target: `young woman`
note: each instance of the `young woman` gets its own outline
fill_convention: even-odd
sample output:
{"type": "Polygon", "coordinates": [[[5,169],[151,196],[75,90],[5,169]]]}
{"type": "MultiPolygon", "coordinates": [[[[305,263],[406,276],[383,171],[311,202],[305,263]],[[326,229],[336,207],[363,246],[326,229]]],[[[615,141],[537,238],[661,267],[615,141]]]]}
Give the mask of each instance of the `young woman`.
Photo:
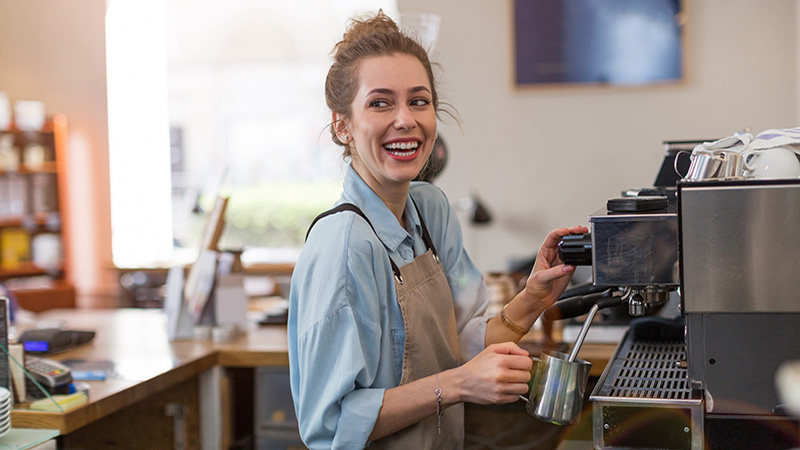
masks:
{"type": "Polygon", "coordinates": [[[459,223],[443,192],[429,183],[411,182],[422,170],[436,140],[439,101],[430,62],[423,47],[399,31],[395,23],[381,12],[371,18],[353,21],[334,51],[334,60],[326,81],[326,97],[333,116],[332,140],[343,147],[347,165],[343,194],[336,207],[314,221],[291,281],[289,318],[289,349],[292,393],[304,443],[311,448],[463,448],[463,401],[484,404],[510,403],[526,392],[532,364],[527,352],[516,345],[541,313],[562,294],[574,269],[558,261],[557,243],[564,234],[589,232],[584,226],[553,230],[539,251],[535,266],[524,288],[497,317],[487,317],[488,292],[482,276],[464,251],[459,223]]]}

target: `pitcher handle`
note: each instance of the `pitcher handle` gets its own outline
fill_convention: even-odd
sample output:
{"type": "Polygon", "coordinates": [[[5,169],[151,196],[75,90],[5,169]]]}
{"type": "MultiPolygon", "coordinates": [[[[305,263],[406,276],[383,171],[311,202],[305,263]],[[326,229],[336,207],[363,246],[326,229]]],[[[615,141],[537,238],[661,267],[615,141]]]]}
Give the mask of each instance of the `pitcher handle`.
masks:
{"type": "Polygon", "coordinates": [[[689,154],[691,158],[691,153],[687,151],[683,150],[684,151],[679,151],[675,156],[673,163],[673,167],[676,174],[677,174],[682,178],[684,178],[688,173],[687,171],[687,174],[681,174],[677,166],[679,158],[681,154],[689,154]]]}
{"type": "MultiPolygon", "coordinates": [[[[531,378],[528,384],[529,388],[528,395],[533,395],[535,383],[536,374],[538,374],[538,365],[541,364],[541,358],[534,356],[529,356],[533,364],[531,370],[531,378]]],[[[526,402],[526,404],[531,405],[534,403],[531,400],[523,395],[519,395],[520,399],[526,402]]]]}
{"type": "Polygon", "coordinates": [[[750,165],[750,157],[753,156],[757,157],[760,153],[758,149],[751,149],[745,151],[741,153],[742,157],[743,165],[745,171],[751,172],[755,170],[755,167],[750,165]]]}

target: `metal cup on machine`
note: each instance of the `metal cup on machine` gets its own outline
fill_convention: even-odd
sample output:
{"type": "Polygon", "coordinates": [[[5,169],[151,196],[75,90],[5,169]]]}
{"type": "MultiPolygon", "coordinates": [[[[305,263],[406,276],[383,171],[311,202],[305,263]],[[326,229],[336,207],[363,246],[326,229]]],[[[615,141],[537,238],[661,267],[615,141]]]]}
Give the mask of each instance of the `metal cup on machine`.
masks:
{"type": "MultiPolygon", "coordinates": [[[[691,162],[688,170],[685,175],[680,174],[677,167],[678,163],[678,157],[675,158],[674,163],[675,171],[686,180],[693,181],[716,179],[738,179],[742,178],[744,169],[744,161],[742,156],[739,152],[730,150],[709,150],[702,148],[695,148],[690,157],[691,162]]],[[[679,152],[678,156],[682,154],[688,152],[679,152]]]]}

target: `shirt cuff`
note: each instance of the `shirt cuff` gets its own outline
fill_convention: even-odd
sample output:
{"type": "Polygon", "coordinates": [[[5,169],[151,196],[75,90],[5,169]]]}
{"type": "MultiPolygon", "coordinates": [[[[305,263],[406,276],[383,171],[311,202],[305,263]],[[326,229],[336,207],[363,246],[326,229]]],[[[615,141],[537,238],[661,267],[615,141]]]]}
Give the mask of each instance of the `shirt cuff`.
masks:
{"type": "Polygon", "coordinates": [[[340,416],[332,448],[354,448],[363,449],[367,444],[367,440],[374,427],[384,398],[385,388],[364,388],[356,389],[348,394],[342,399],[340,416]]]}
{"type": "Polygon", "coordinates": [[[462,363],[468,361],[485,349],[486,330],[487,322],[493,317],[489,316],[481,316],[472,319],[466,324],[459,337],[459,341],[462,363]]]}

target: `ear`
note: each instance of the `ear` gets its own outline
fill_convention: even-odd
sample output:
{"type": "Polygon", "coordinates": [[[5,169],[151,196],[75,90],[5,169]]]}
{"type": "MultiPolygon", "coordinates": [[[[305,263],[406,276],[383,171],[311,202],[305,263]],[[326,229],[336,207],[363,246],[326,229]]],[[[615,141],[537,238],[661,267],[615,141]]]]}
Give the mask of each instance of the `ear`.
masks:
{"type": "Polygon", "coordinates": [[[341,133],[345,131],[347,127],[344,116],[338,113],[332,113],[333,127],[337,134],[341,133]]]}

